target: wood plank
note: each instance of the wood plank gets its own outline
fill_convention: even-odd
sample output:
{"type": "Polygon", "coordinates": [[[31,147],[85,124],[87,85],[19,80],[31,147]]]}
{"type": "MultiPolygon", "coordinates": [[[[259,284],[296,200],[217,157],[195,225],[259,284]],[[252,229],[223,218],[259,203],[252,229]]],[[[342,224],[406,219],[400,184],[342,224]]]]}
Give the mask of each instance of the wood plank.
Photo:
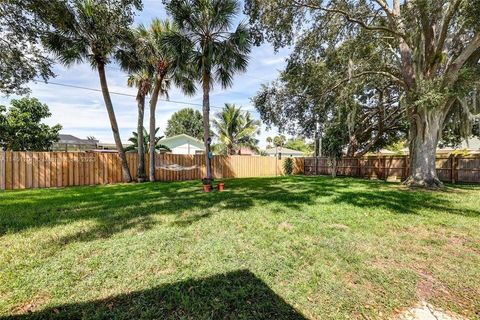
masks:
{"type": "Polygon", "coordinates": [[[39,167],[38,154],[37,152],[33,152],[32,157],[32,187],[35,188],[39,188],[39,167]]]}
{"type": "Polygon", "coordinates": [[[26,186],[25,186],[27,189],[31,189],[33,186],[33,153],[31,152],[27,152],[26,157],[26,186]]]}
{"type": "Polygon", "coordinates": [[[44,153],[45,173],[45,187],[47,188],[51,187],[51,154],[49,153],[44,153]]]}
{"type": "Polygon", "coordinates": [[[2,151],[0,151],[0,190],[5,190],[6,188],[6,152],[2,151]]]}
{"type": "Polygon", "coordinates": [[[57,159],[56,152],[54,152],[50,154],[51,158],[50,159],[51,163],[50,170],[51,168],[51,172],[50,179],[51,187],[57,187],[57,178],[58,174],[57,159]]]}

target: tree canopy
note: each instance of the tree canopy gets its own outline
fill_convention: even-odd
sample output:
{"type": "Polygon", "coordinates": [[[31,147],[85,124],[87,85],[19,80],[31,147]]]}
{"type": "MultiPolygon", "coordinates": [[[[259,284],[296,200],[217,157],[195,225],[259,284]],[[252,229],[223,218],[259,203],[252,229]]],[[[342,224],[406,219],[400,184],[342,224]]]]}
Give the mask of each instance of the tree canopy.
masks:
{"type": "MultiPolygon", "coordinates": [[[[479,99],[476,89],[480,76],[480,22],[478,15],[480,8],[480,0],[423,0],[401,1],[368,0],[364,1],[270,0],[246,0],[245,10],[250,17],[257,43],[265,40],[270,42],[277,48],[290,44],[294,44],[294,51],[289,60],[289,68],[311,64],[319,73],[318,81],[296,86],[296,93],[291,100],[298,99],[301,104],[309,106],[306,113],[292,114],[293,121],[303,124],[305,119],[309,124],[309,130],[318,130],[318,123],[332,120],[332,109],[349,108],[357,102],[357,95],[379,83],[393,93],[397,100],[390,107],[401,109],[407,126],[411,163],[409,183],[413,185],[434,187],[441,185],[435,170],[435,151],[445,126],[454,115],[462,116],[451,124],[462,128],[461,132],[471,134],[472,118],[479,99]],[[328,65],[330,57],[336,63],[328,65]]],[[[347,121],[351,131],[353,121],[347,121]]],[[[394,109],[390,109],[387,114],[394,114],[394,109]]]]}
{"type": "Polygon", "coordinates": [[[47,33],[52,22],[55,18],[63,15],[63,7],[59,5],[60,1],[55,0],[51,1],[45,0],[11,0],[7,1],[0,1],[0,33],[2,36],[0,42],[0,92],[6,94],[24,94],[30,91],[26,84],[30,81],[38,78],[46,80],[54,75],[52,70],[53,64],[53,60],[51,60],[41,44],[41,40],[47,33]]]}
{"type": "Polygon", "coordinates": [[[6,106],[0,106],[0,149],[15,151],[48,151],[52,149],[53,144],[59,140],[59,131],[63,128],[59,125],[49,126],[41,122],[51,116],[48,106],[35,98],[30,98],[26,97],[19,100],[12,99],[8,111],[6,106]]]}
{"type": "Polygon", "coordinates": [[[237,154],[242,147],[248,148],[254,151],[258,151],[258,141],[256,137],[260,132],[260,123],[258,120],[254,120],[249,111],[242,111],[240,107],[238,107],[233,104],[226,104],[222,111],[217,114],[213,122],[216,136],[219,142],[216,149],[222,154],[233,155],[237,154]]]}
{"type": "Polygon", "coordinates": [[[166,136],[169,137],[181,134],[186,134],[191,136],[203,142],[203,118],[201,113],[197,110],[190,108],[184,108],[174,113],[168,121],[166,130],[165,131],[166,136]]]}

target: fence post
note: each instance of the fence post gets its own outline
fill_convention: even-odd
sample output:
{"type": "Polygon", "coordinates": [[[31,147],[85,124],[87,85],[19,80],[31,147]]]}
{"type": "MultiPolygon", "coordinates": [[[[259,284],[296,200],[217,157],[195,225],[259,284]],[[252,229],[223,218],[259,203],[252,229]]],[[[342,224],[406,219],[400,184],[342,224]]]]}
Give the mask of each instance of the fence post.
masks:
{"type": "Polygon", "coordinates": [[[455,154],[453,157],[452,166],[452,183],[454,183],[454,184],[458,182],[458,158],[455,154]]]}
{"type": "Polygon", "coordinates": [[[6,180],[5,182],[6,177],[5,172],[6,174],[6,156],[5,151],[0,151],[0,190],[5,190],[6,188],[6,180]]]}

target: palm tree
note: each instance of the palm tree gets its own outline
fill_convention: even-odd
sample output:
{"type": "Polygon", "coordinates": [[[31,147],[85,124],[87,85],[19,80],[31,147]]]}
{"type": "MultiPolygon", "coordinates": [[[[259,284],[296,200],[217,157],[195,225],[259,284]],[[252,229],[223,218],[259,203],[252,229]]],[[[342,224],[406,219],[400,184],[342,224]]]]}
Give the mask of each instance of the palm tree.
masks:
{"type": "Polygon", "coordinates": [[[149,63],[148,48],[146,44],[149,40],[149,33],[142,24],[132,32],[131,37],[115,55],[123,70],[127,71],[129,75],[127,83],[129,87],[134,87],[138,88],[136,98],[138,111],[137,124],[138,140],[138,145],[135,150],[137,151],[139,160],[137,170],[137,178],[138,182],[144,182],[146,178],[145,167],[145,151],[144,144],[140,142],[144,141],[144,120],[145,102],[147,94],[151,93],[154,80],[154,71],[153,66],[149,63]]]}
{"type": "Polygon", "coordinates": [[[185,62],[193,68],[195,79],[201,83],[203,93],[204,141],[206,150],[205,157],[207,169],[207,178],[212,179],[210,155],[210,91],[216,82],[224,88],[232,86],[233,76],[236,72],[245,71],[248,64],[248,55],[251,49],[251,43],[249,31],[244,23],[240,23],[232,33],[231,28],[233,21],[240,10],[240,3],[236,0],[165,0],[166,9],[180,30],[167,40],[178,53],[189,52],[191,56],[185,62]]]}
{"type": "MultiPolygon", "coordinates": [[[[124,149],[127,152],[136,151],[140,148],[147,151],[150,147],[150,143],[149,134],[143,126],[141,130],[142,134],[140,135],[136,132],[132,132],[132,136],[129,140],[132,144],[124,149]]],[[[167,151],[171,152],[171,149],[167,146],[160,143],[164,136],[156,136],[158,132],[159,128],[156,128],[154,132],[155,132],[154,136],[155,136],[154,150],[159,151],[167,151]]]]}
{"type": "Polygon", "coordinates": [[[245,147],[258,152],[258,141],[256,137],[260,132],[260,121],[252,119],[250,112],[244,112],[239,108],[232,104],[225,104],[225,106],[221,112],[217,114],[217,118],[213,122],[216,133],[216,135],[220,141],[219,148],[229,155],[236,155],[241,147],[245,147]]]}
{"type": "Polygon", "coordinates": [[[186,58],[184,53],[180,55],[170,47],[165,39],[177,32],[175,26],[168,21],[162,21],[158,19],[154,19],[148,29],[149,37],[146,43],[144,55],[148,60],[154,71],[154,83],[150,103],[150,118],[149,125],[150,131],[149,166],[150,164],[149,177],[150,181],[155,181],[155,177],[154,173],[155,167],[155,135],[151,134],[155,132],[156,124],[155,114],[159,96],[165,96],[168,100],[168,91],[172,82],[179,87],[186,95],[193,95],[196,90],[193,79],[189,75],[187,69],[190,67],[184,63],[186,58]]]}
{"type": "Polygon", "coordinates": [[[108,87],[105,68],[122,39],[127,36],[129,24],[133,23],[134,9],[140,9],[142,4],[137,0],[112,1],[106,0],[80,0],[72,2],[64,2],[65,9],[60,22],[56,23],[54,30],[46,35],[44,42],[47,48],[55,54],[62,64],[69,66],[75,63],[89,62],[92,67],[97,70],[104,100],[111,126],[116,146],[120,157],[124,181],[131,182],[131,177],[126,156],[124,152],[116,118],[108,87]]]}

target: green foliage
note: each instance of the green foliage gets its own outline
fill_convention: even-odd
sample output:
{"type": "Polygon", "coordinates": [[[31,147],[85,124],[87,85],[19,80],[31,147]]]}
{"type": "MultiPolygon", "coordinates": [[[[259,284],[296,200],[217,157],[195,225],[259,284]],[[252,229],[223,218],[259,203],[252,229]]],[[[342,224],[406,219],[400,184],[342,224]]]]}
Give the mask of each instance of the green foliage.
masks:
{"type": "Polygon", "coordinates": [[[288,139],[284,145],[285,148],[289,148],[289,149],[301,151],[308,155],[308,154],[312,154],[313,152],[312,144],[307,144],[304,138],[302,137],[295,137],[297,138],[288,139]]]}
{"type": "Polygon", "coordinates": [[[283,168],[284,174],[288,175],[292,175],[294,167],[293,159],[290,157],[289,157],[285,159],[283,163],[283,168]]]}
{"type": "Polygon", "coordinates": [[[186,134],[195,138],[203,142],[203,117],[201,113],[197,110],[189,108],[184,108],[174,113],[168,121],[167,127],[165,133],[167,137],[169,137],[181,134],[186,134]]]}
{"type": "Polygon", "coordinates": [[[409,143],[405,140],[400,140],[386,147],[387,150],[394,152],[395,155],[404,155],[404,150],[403,150],[408,144],[409,143]]]}
{"type": "Polygon", "coordinates": [[[267,137],[266,141],[268,142],[267,148],[278,147],[282,147],[284,146],[286,141],[287,141],[286,137],[283,135],[279,135],[277,136],[271,137],[267,137]]]}
{"type": "Polygon", "coordinates": [[[94,68],[109,63],[112,57],[115,52],[123,42],[128,40],[130,36],[129,27],[133,22],[134,16],[134,10],[142,8],[140,0],[123,0],[119,1],[101,0],[79,0],[77,1],[67,1],[63,2],[64,12],[63,16],[58,16],[54,24],[54,29],[46,35],[44,42],[48,49],[55,54],[57,58],[62,64],[69,66],[75,63],[89,62],[94,68]]]}
{"type": "Polygon", "coordinates": [[[42,120],[51,116],[48,106],[39,102],[36,98],[26,98],[18,100],[11,100],[11,104],[8,109],[4,106],[0,106],[0,149],[16,151],[46,151],[51,150],[53,144],[59,140],[59,132],[62,127],[58,124],[52,127],[42,123],[42,120]]]}
{"type": "Polygon", "coordinates": [[[219,143],[216,148],[221,154],[236,155],[241,147],[246,147],[252,149],[250,150],[258,151],[258,141],[256,137],[260,132],[260,123],[258,120],[254,120],[249,111],[243,112],[240,107],[237,107],[233,104],[226,104],[222,111],[217,114],[213,122],[215,130],[215,135],[218,139],[219,143]]]}
{"type": "Polygon", "coordinates": [[[0,43],[0,92],[6,94],[24,94],[31,91],[26,85],[29,81],[39,78],[46,80],[53,76],[52,68],[53,62],[48,56],[41,44],[41,38],[48,30],[52,18],[57,15],[62,16],[63,12],[58,0],[10,0],[6,1],[2,0],[0,3],[0,32],[2,39],[0,43]]]}
{"type": "Polygon", "coordinates": [[[251,45],[249,33],[247,26],[241,22],[233,31],[231,27],[234,19],[240,10],[239,2],[235,0],[206,0],[202,1],[190,0],[164,0],[167,12],[171,15],[178,28],[178,32],[166,41],[179,54],[188,54],[188,59],[182,62],[191,66],[192,75],[201,83],[210,86],[217,82],[224,88],[231,87],[234,73],[246,71],[251,45]]]}
{"type": "MultiPolygon", "coordinates": [[[[136,132],[132,132],[132,137],[128,140],[132,144],[125,148],[125,151],[128,152],[137,151],[138,149],[138,133],[136,132]]],[[[158,136],[156,135],[160,128],[156,128],[155,133],[155,142],[156,140],[155,146],[155,150],[160,151],[167,151],[171,152],[171,149],[167,146],[160,143],[160,141],[165,137],[163,136],[158,136]]],[[[142,149],[148,152],[150,143],[149,142],[149,137],[150,137],[148,132],[144,127],[143,132],[143,138],[144,142],[143,144],[144,148],[142,149]]]]}
{"type": "Polygon", "coordinates": [[[340,159],[343,154],[343,151],[347,140],[348,142],[348,137],[346,125],[342,123],[337,123],[326,128],[322,142],[322,154],[331,159],[336,160],[340,159]]]}

